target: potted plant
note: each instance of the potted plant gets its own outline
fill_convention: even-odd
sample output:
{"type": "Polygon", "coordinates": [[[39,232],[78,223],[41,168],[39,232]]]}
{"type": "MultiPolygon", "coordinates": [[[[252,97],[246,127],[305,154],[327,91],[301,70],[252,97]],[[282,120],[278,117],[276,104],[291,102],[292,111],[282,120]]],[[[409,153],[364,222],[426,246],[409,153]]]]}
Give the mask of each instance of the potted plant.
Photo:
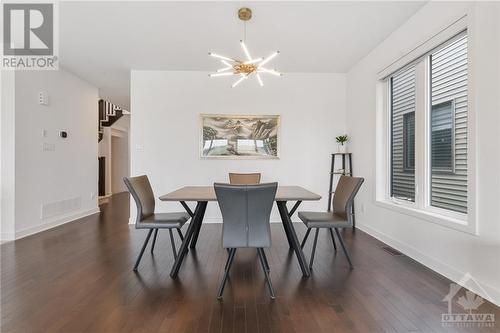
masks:
{"type": "Polygon", "coordinates": [[[338,144],[338,152],[341,153],[345,153],[347,149],[346,150],[347,142],[349,139],[347,135],[341,135],[336,137],[336,140],[338,144]]]}

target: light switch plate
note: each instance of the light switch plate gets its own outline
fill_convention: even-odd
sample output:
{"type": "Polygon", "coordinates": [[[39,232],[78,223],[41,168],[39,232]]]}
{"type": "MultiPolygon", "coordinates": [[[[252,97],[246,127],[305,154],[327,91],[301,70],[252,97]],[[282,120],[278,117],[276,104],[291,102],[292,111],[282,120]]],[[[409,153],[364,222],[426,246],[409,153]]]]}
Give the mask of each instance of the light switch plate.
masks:
{"type": "Polygon", "coordinates": [[[55,151],[55,144],[51,143],[43,143],[43,151],[55,151]]]}
{"type": "Polygon", "coordinates": [[[41,105],[45,105],[46,107],[49,103],[49,99],[48,95],[46,91],[40,91],[38,94],[38,103],[41,105]]]}

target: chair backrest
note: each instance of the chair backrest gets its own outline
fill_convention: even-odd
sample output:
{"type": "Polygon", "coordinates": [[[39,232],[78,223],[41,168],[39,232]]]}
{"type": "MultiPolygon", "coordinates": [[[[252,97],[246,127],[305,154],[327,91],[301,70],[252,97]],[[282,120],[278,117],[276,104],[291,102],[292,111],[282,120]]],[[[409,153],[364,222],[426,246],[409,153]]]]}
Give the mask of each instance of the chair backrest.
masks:
{"type": "Polygon", "coordinates": [[[258,184],[260,183],[261,175],[260,173],[229,173],[229,176],[230,184],[237,185],[247,185],[258,184]]]}
{"type": "Polygon", "coordinates": [[[132,177],[124,177],[124,181],[136,204],[137,208],[137,213],[136,224],[148,217],[154,214],[155,208],[155,200],[153,192],[149,181],[147,175],[132,177]]]}
{"type": "Polygon", "coordinates": [[[340,178],[335,191],[332,202],[333,206],[333,212],[342,216],[347,217],[348,220],[351,221],[351,214],[350,214],[353,201],[365,178],[344,176],[342,175],[340,178]]]}
{"type": "Polygon", "coordinates": [[[259,248],[271,246],[270,222],[270,215],[277,189],[277,183],[272,183],[252,185],[236,185],[215,183],[214,186],[218,202],[222,213],[223,221],[223,248],[229,248],[250,247],[259,248]]]}

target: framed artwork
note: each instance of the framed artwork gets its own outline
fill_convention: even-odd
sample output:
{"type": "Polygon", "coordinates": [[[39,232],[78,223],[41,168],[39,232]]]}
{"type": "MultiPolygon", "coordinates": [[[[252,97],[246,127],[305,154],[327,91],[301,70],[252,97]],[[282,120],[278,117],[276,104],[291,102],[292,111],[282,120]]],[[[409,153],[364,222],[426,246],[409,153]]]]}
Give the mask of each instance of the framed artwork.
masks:
{"type": "Polygon", "coordinates": [[[279,139],[280,115],[251,115],[209,114],[200,114],[200,129],[201,133],[200,154],[201,158],[230,159],[279,159],[279,139]]]}

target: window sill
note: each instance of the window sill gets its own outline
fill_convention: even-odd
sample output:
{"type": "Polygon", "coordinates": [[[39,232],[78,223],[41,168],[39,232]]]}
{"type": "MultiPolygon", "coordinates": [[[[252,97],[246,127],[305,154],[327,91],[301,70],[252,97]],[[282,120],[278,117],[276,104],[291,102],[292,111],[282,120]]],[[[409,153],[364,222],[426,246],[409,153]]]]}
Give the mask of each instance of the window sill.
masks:
{"type": "Polygon", "coordinates": [[[403,203],[399,203],[394,201],[382,200],[375,200],[375,204],[383,208],[398,212],[407,215],[411,216],[433,223],[452,229],[474,235],[478,235],[474,224],[469,221],[459,219],[434,212],[424,210],[412,207],[409,206],[403,203]]]}

